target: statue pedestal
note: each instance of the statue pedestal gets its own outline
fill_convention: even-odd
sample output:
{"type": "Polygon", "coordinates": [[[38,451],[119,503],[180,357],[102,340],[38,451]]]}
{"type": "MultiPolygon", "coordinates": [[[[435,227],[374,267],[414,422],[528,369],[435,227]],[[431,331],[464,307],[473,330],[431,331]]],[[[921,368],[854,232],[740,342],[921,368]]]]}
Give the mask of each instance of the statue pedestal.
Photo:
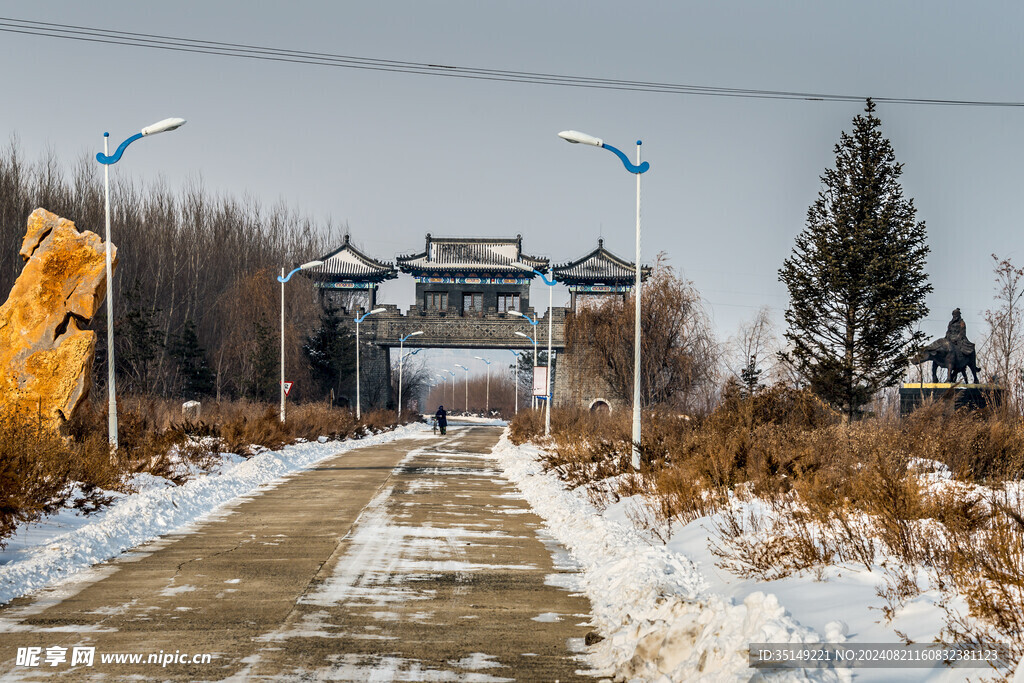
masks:
{"type": "Polygon", "coordinates": [[[945,403],[952,409],[981,410],[988,406],[995,406],[1001,403],[1004,389],[996,384],[930,383],[904,383],[900,389],[900,415],[905,417],[927,400],[945,403]]]}

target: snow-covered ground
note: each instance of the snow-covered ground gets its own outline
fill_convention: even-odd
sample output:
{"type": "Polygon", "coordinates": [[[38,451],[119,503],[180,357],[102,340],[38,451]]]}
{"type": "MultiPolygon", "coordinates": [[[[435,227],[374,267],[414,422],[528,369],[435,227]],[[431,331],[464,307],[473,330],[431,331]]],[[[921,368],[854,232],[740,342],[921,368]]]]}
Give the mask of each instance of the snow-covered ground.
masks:
{"type": "MultiPolygon", "coordinates": [[[[748,667],[749,643],[901,643],[896,628],[921,644],[931,642],[939,635],[943,622],[937,593],[927,591],[906,603],[891,623],[884,620],[881,609],[886,602],[875,591],[884,581],[883,573],[850,566],[830,567],[819,573],[803,573],[771,582],[742,578],[718,567],[709,548],[715,521],[707,516],[675,530],[666,544],[637,525],[639,500],[626,499],[599,511],[582,491],[570,491],[554,474],[543,474],[534,445],[513,446],[505,435],[494,452],[508,477],[516,483],[558,541],[567,546],[583,569],[582,585],[591,601],[596,625],[605,639],[592,649],[595,666],[623,680],[724,681],[768,680],[934,681],[938,682],[991,679],[993,671],[982,669],[865,668],[826,670],[757,671],[748,667]]],[[[1014,682],[1024,683],[1023,661],[1014,682]]]]}
{"type": "Polygon", "coordinates": [[[0,603],[56,583],[138,545],[204,520],[217,513],[218,509],[239,497],[278,483],[285,476],[312,466],[322,459],[354,449],[378,444],[430,431],[429,426],[419,423],[353,440],[331,441],[323,437],[319,441],[290,445],[278,451],[265,450],[248,459],[232,454],[221,454],[218,466],[178,487],[165,479],[146,474],[137,476],[132,482],[136,494],[114,494],[116,501],[88,517],[72,509],[65,509],[40,521],[20,527],[0,552],[0,603]]]}

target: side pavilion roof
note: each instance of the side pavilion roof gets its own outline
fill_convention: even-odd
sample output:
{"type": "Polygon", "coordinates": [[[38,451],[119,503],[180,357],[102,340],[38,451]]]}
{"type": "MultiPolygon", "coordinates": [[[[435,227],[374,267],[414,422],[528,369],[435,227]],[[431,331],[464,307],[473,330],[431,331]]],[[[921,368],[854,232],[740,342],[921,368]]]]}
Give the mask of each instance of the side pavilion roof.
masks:
{"type": "MultiPolygon", "coordinates": [[[[597,249],[574,261],[553,267],[554,279],[568,285],[608,284],[633,284],[635,280],[635,263],[627,261],[615,255],[603,247],[603,239],[599,239],[597,249]]],[[[650,266],[641,266],[641,277],[645,280],[650,274],[651,270],[650,266]]]]}
{"type": "Polygon", "coordinates": [[[312,268],[307,271],[313,278],[326,281],[341,281],[345,280],[365,282],[379,282],[396,278],[398,274],[393,264],[379,261],[364,254],[350,243],[350,236],[346,233],[344,243],[340,248],[318,259],[324,262],[323,265],[312,268]]]}

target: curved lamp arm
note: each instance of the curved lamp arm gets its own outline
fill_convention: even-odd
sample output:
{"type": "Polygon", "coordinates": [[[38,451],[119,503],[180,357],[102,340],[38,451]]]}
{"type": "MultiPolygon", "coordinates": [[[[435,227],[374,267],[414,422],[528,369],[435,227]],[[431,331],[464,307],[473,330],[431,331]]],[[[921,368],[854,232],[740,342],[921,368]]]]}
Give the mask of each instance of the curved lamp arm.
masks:
{"type": "Polygon", "coordinates": [[[355,321],[357,324],[362,322],[364,319],[370,315],[384,312],[386,310],[383,308],[378,308],[367,312],[361,316],[356,316],[355,321]]]}
{"type": "Polygon", "coordinates": [[[400,341],[403,343],[411,337],[423,334],[423,331],[416,331],[414,332],[409,334],[405,336],[400,338],[400,341]]]}
{"type": "MultiPolygon", "coordinates": [[[[606,143],[602,144],[602,148],[606,149],[618,156],[628,172],[639,175],[649,170],[650,166],[648,162],[644,161],[638,166],[632,164],[624,153],[618,149],[606,143]]],[[[637,144],[638,146],[642,144],[642,140],[637,140],[637,144]]]]}
{"type": "MultiPolygon", "coordinates": [[[[113,155],[108,156],[102,153],[97,153],[96,158],[100,164],[111,165],[119,161],[124,152],[131,143],[143,137],[143,134],[140,132],[128,138],[121,143],[116,150],[113,155]]],[[[109,137],[109,133],[105,132],[103,137],[109,137]]]]}
{"type": "MultiPolygon", "coordinates": [[[[546,286],[555,286],[557,282],[548,279],[543,273],[524,263],[517,261],[511,264],[512,266],[521,270],[531,272],[540,277],[546,286]]],[[[527,317],[524,314],[523,317],[527,317]]]]}
{"type": "Polygon", "coordinates": [[[299,266],[294,269],[285,277],[277,276],[277,280],[282,283],[289,281],[293,274],[301,270],[305,270],[319,266],[323,264],[323,261],[317,261],[319,260],[306,263],[299,266]]]}
{"type": "MultiPolygon", "coordinates": [[[[100,164],[111,165],[119,161],[124,152],[131,143],[145,136],[167,131],[175,130],[185,124],[186,120],[179,118],[167,118],[144,128],[138,133],[128,138],[120,144],[114,154],[109,156],[102,153],[97,154],[96,159],[100,164]]],[[[105,132],[103,137],[109,137],[109,133],[105,132]]]]}
{"type": "Polygon", "coordinates": [[[531,326],[535,326],[538,324],[539,320],[531,317],[521,312],[512,310],[514,311],[509,311],[509,315],[515,315],[523,318],[531,324],[531,326]]]}
{"type": "MultiPolygon", "coordinates": [[[[606,149],[616,155],[620,160],[628,172],[635,174],[641,174],[649,170],[650,166],[648,162],[643,162],[638,165],[632,164],[626,155],[618,149],[606,143],[601,139],[575,130],[561,131],[558,136],[570,143],[575,144],[584,144],[598,147],[606,149]]],[[[637,139],[637,146],[642,145],[642,141],[637,139]]]]}
{"type": "Polygon", "coordinates": [[[517,331],[514,333],[518,336],[519,336],[523,337],[529,340],[534,344],[537,344],[536,340],[532,337],[524,333],[517,331]]]}

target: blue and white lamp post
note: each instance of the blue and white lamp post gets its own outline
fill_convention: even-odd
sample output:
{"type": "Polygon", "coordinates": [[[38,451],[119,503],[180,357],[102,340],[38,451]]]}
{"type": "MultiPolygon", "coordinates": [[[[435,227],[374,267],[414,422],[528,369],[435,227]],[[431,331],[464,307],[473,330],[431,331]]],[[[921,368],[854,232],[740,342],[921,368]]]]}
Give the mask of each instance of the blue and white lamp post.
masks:
{"type": "Polygon", "coordinates": [[[289,281],[293,275],[301,270],[307,270],[322,265],[323,261],[315,260],[301,265],[294,269],[286,275],[283,267],[280,275],[277,279],[281,284],[281,355],[280,370],[281,374],[280,385],[280,421],[284,424],[286,417],[285,363],[285,311],[284,284],[289,281]]]}
{"type": "Polygon", "coordinates": [[[485,416],[489,414],[489,386],[490,366],[492,363],[490,360],[479,356],[475,356],[476,359],[481,360],[486,363],[487,367],[486,393],[485,404],[485,416]]]}
{"type": "MultiPolygon", "coordinates": [[[[549,295],[549,304],[547,314],[548,320],[547,369],[545,420],[545,436],[550,436],[550,425],[552,386],[552,336],[553,314],[553,289],[558,283],[552,279],[548,279],[543,273],[521,262],[516,262],[512,265],[522,270],[529,271],[540,277],[544,284],[548,287],[549,295]]],[[[535,325],[537,324],[527,316],[519,314],[535,325]]]]}
{"type": "Polygon", "coordinates": [[[359,326],[362,321],[370,315],[381,313],[386,310],[383,308],[376,308],[360,316],[355,316],[356,340],[356,375],[357,393],[356,416],[357,420],[361,419],[361,405],[360,382],[360,339],[359,326]]]}
{"type": "MultiPolygon", "coordinates": [[[[534,331],[534,337],[521,332],[517,331],[514,333],[529,340],[533,343],[533,367],[536,368],[538,360],[537,348],[536,331],[534,331]]],[[[539,320],[531,317],[518,311],[509,311],[509,313],[523,318],[535,328],[538,324],[539,320]]],[[[533,392],[531,386],[531,408],[536,409],[536,398],[532,396],[533,392]]]]}
{"type": "Polygon", "coordinates": [[[514,397],[514,414],[518,415],[519,371],[519,365],[521,353],[514,350],[510,350],[514,355],[516,359],[513,381],[514,397]]]}
{"type": "Polygon", "coordinates": [[[463,369],[466,373],[464,380],[465,406],[465,411],[468,415],[468,381],[469,367],[459,364],[455,364],[455,368],[456,367],[463,369]]]}
{"type": "Polygon", "coordinates": [[[641,332],[641,175],[650,169],[649,162],[641,162],[641,140],[637,140],[636,154],[637,164],[632,164],[624,153],[600,139],[577,131],[570,130],[558,133],[562,139],[574,144],[585,144],[606,149],[618,157],[628,172],[636,175],[636,218],[635,295],[634,356],[632,447],[632,465],[635,470],[640,468],[640,448],[641,432],[640,405],[641,332]]]}
{"type": "Polygon", "coordinates": [[[111,234],[109,188],[109,166],[118,162],[126,149],[131,143],[146,136],[177,129],[187,122],[182,118],[168,118],[146,127],[139,132],[123,141],[113,155],[109,155],[109,132],[104,132],[104,152],[96,154],[96,159],[104,168],[105,219],[106,229],[105,267],[106,271],[107,349],[108,381],[108,442],[111,450],[118,449],[118,429],[115,376],[114,369],[115,363],[113,335],[113,290],[111,252],[111,234]]]}
{"type": "Polygon", "coordinates": [[[398,415],[400,420],[403,408],[402,401],[403,375],[404,361],[403,351],[404,347],[404,342],[413,336],[422,335],[424,331],[416,331],[400,338],[400,349],[399,358],[400,364],[398,402],[398,415]]]}
{"type": "Polygon", "coordinates": [[[455,384],[457,373],[449,369],[444,370],[449,373],[451,377],[452,399],[450,406],[454,407],[455,395],[455,384]]]}

